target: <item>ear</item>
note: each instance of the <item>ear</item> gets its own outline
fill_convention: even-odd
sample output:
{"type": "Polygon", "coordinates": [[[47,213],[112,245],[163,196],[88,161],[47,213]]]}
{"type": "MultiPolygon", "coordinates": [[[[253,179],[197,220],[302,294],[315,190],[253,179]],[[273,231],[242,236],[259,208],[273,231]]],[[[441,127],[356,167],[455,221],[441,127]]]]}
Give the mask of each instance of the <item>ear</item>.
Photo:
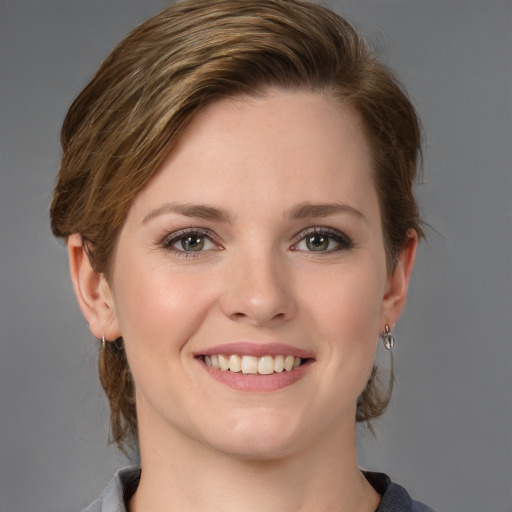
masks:
{"type": "Polygon", "coordinates": [[[404,249],[400,252],[397,263],[393,272],[388,278],[387,286],[383,300],[381,315],[381,324],[382,332],[385,324],[389,324],[390,328],[392,329],[405,307],[410,279],[412,274],[418,242],[418,237],[417,233],[414,229],[410,229],[407,233],[408,241],[404,249]]]}
{"type": "Polygon", "coordinates": [[[71,276],[76,296],[81,309],[88,322],[92,334],[99,340],[104,335],[106,340],[113,340],[121,336],[118,324],[114,302],[110,287],[104,275],[95,271],[92,267],[82,242],[82,235],[74,234],[68,237],[67,246],[68,250],[71,276]]]}

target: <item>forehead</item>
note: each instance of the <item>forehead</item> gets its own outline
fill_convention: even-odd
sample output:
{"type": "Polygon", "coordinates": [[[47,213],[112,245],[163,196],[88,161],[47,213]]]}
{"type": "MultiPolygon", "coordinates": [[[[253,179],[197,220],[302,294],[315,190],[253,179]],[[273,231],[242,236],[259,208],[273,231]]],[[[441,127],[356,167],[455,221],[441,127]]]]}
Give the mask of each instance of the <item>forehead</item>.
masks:
{"type": "Polygon", "coordinates": [[[249,203],[265,208],[271,204],[291,209],[297,202],[323,202],[350,201],[355,209],[376,198],[370,150],[358,116],[351,108],[319,93],[272,90],[261,96],[229,98],[214,102],[199,112],[148,185],[136,198],[131,213],[142,216],[150,203],[176,201],[197,203],[228,202],[234,209],[241,209],[249,203]]]}

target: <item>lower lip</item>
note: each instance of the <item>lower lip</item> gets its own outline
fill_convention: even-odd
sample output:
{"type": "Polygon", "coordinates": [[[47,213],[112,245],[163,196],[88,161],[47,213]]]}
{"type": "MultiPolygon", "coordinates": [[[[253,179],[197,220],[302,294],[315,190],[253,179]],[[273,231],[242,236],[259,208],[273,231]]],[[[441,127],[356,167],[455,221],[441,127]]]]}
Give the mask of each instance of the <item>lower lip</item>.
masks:
{"type": "Polygon", "coordinates": [[[244,374],[240,372],[232,372],[228,370],[224,371],[207,365],[200,359],[198,359],[203,368],[216,380],[236,390],[251,392],[269,392],[278,390],[288,386],[298,381],[305,375],[309,368],[311,362],[307,361],[297,368],[289,371],[275,372],[269,375],[253,374],[244,374]]]}

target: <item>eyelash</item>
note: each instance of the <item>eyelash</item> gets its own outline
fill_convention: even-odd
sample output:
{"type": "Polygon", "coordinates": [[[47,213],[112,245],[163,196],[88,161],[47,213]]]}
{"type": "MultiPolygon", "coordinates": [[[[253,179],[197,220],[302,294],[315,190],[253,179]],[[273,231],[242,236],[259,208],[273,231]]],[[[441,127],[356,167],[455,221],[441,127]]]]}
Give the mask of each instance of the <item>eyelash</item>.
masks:
{"type": "Polygon", "coordinates": [[[324,228],[314,227],[305,230],[299,233],[296,238],[296,242],[292,246],[292,250],[300,250],[296,248],[299,244],[307,239],[307,237],[317,236],[321,237],[325,237],[339,244],[333,248],[321,251],[315,251],[311,250],[306,252],[314,253],[317,252],[321,254],[328,254],[344,250],[351,249],[355,246],[354,242],[345,234],[333,228],[324,228]]]}
{"type": "MultiPolygon", "coordinates": [[[[211,243],[217,245],[218,250],[222,250],[216,236],[209,230],[197,228],[187,228],[172,233],[165,238],[161,244],[162,247],[177,256],[183,258],[194,258],[201,257],[207,251],[188,251],[179,249],[172,247],[186,237],[200,237],[206,239],[211,243]]],[[[355,244],[348,236],[341,232],[332,228],[326,228],[312,227],[301,232],[296,236],[290,250],[296,251],[301,250],[296,247],[308,237],[316,236],[321,237],[325,237],[332,241],[336,242],[337,246],[326,250],[320,250],[316,251],[312,250],[303,252],[328,254],[353,248],[355,244]]]]}
{"type": "Polygon", "coordinates": [[[205,251],[187,251],[178,249],[172,246],[187,237],[201,237],[218,246],[220,246],[216,236],[211,231],[198,228],[188,228],[172,233],[165,238],[161,245],[165,249],[177,256],[183,258],[195,258],[200,257],[205,251]]]}

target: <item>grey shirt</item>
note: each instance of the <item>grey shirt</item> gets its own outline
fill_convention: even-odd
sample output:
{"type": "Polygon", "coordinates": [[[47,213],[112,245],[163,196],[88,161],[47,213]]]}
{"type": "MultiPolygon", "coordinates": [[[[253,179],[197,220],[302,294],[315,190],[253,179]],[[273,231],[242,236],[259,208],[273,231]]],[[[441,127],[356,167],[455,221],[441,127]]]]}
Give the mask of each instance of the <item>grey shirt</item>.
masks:
{"type": "MultiPolygon", "coordinates": [[[[127,512],[126,504],[134,493],[139,483],[141,471],[139,466],[129,466],[118,471],[103,492],[100,497],[82,512],[127,512]]],[[[412,499],[404,488],[399,485],[392,482],[387,475],[382,473],[364,472],[366,479],[382,497],[380,504],[375,512],[435,512],[430,507],[412,499]]]]}

